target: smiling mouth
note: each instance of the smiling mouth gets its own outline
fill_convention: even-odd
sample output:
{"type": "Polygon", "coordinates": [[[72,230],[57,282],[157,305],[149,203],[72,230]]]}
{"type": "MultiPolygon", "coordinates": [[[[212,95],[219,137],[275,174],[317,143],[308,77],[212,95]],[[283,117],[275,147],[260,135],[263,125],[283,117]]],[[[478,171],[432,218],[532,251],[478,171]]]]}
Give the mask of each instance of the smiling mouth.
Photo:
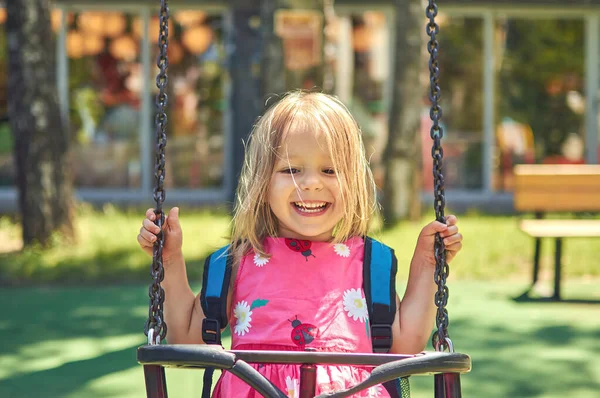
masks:
{"type": "Polygon", "coordinates": [[[305,202],[293,202],[291,203],[295,208],[295,209],[301,213],[308,214],[318,214],[324,212],[332,203],[326,202],[313,202],[309,203],[305,202]]]}

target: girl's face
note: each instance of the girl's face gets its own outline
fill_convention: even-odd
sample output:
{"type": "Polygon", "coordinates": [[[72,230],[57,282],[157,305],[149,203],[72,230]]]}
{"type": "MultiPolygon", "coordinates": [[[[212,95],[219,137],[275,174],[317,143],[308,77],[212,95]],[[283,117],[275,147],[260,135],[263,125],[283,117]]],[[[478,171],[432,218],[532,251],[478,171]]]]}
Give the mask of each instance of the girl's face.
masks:
{"type": "Polygon", "coordinates": [[[303,128],[289,130],[280,147],[270,182],[268,197],[270,207],[278,220],[278,233],[281,237],[301,239],[316,241],[327,241],[332,239],[333,229],[342,218],[344,213],[339,184],[325,137],[303,128]]]}

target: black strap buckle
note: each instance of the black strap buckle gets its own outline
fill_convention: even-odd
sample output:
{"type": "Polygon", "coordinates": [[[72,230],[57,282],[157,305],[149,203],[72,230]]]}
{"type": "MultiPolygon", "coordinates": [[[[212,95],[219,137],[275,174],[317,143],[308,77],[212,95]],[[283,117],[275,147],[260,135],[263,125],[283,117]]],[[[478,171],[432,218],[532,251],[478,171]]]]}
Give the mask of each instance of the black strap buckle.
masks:
{"type": "Polygon", "coordinates": [[[371,335],[373,350],[374,353],[387,353],[391,349],[392,343],[392,329],[391,325],[375,324],[371,326],[371,335]]]}
{"type": "Polygon", "coordinates": [[[221,331],[219,321],[215,319],[211,319],[205,318],[202,323],[202,338],[205,344],[221,344],[221,331]]]}

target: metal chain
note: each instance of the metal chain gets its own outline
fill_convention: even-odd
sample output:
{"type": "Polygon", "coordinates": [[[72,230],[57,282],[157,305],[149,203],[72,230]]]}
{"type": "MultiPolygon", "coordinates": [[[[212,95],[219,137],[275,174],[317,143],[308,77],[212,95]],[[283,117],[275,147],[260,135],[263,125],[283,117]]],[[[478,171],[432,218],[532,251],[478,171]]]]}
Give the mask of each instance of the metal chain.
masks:
{"type": "Polygon", "coordinates": [[[165,177],[165,150],[167,139],[166,134],[168,97],[166,91],[168,80],[167,74],[168,64],[167,50],[168,46],[168,21],[169,17],[168,0],[162,0],[159,15],[159,31],[158,44],[159,54],[157,60],[159,71],[156,78],[156,84],[159,91],[155,98],[156,110],[155,122],[156,142],[154,199],[156,203],[155,213],[156,215],[155,224],[161,229],[153,248],[153,261],[151,271],[153,281],[149,288],[149,315],[144,330],[150,345],[158,344],[166,337],[167,327],[163,315],[163,307],[165,296],[161,283],[164,278],[164,270],[162,260],[162,255],[164,243],[164,236],[162,229],[165,219],[162,206],[165,199],[164,181],[165,177]]]}
{"type": "MultiPolygon", "coordinates": [[[[440,125],[440,120],[442,116],[442,110],[439,104],[441,93],[439,82],[439,73],[438,54],[439,44],[436,37],[439,32],[439,27],[435,21],[438,11],[436,0],[429,0],[426,10],[426,15],[429,20],[426,31],[430,39],[427,44],[427,48],[430,55],[429,65],[430,77],[430,87],[429,98],[431,102],[430,117],[433,122],[430,133],[433,142],[432,151],[434,187],[434,207],[437,221],[445,223],[444,208],[445,208],[444,181],[442,170],[443,149],[440,142],[443,136],[443,129],[440,125]]],[[[438,287],[435,297],[435,303],[437,307],[436,321],[437,331],[433,334],[432,344],[437,351],[452,350],[452,344],[448,335],[448,313],[446,306],[448,301],[449,291],[446,285],[446,280],[449,274],[449,269],[446,259],[445,245],[438,232],[435,237],[434,250],[436,265],[434,279],[438,287]]]]}

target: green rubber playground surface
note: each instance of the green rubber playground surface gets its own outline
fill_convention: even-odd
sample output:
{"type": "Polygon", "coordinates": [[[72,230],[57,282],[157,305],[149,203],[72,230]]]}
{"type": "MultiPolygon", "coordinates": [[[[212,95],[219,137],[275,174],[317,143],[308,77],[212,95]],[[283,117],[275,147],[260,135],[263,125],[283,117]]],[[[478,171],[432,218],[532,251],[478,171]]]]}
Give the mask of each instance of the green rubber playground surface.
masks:
{"type": "MultiPolygon", "coordinates": [[[[143,327],[147,314],[146,285],[137,284],[128,286],[76,288],[0,288],[0,302],[4,303],[0,322],[0,397],[119,397],[130,398],[144,396],[143,371],[135,359],[137,345],[144,344],[143,327]]],[[[566,280],[564,291],[565,303],[519,302],[512,299],[526,288],[525,282],[450,282],[450,334],[457,350],[472,355],[473,371],[462,378],[464,397],[598,397],[600,393],[600,304],[579,301],[600,300],[599,280],[579,281],[566,280]]],[[[167,370],[169,397],[200,397],[202,376],[201,371],[167,370]]],[[[432,397],[432,377],[414,377],[412,383],[413,397],[432,397]]]]}

